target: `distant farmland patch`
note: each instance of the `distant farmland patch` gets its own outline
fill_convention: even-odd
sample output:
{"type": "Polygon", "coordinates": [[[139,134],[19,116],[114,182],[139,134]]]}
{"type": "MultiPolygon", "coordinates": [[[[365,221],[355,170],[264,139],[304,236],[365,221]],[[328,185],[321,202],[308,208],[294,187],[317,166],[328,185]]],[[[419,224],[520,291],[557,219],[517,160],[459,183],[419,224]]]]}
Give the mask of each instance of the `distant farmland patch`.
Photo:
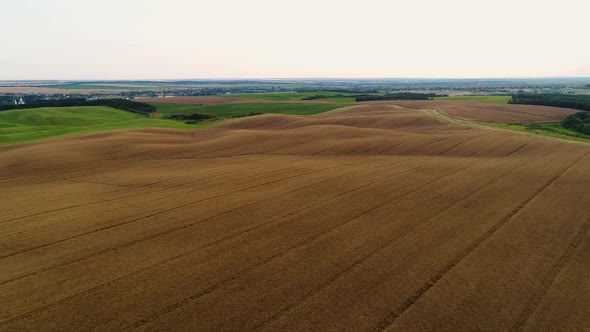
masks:
{"type": "MultiPolygon", "coordinates": [[[[243,94],[232,94],[231,97],[234,98],[258,99],[265,100],[284,101],[295,100],[312,100],[313,97],[321,97],[321,100],[325,101],[344,102],[354,102],[356,97],[360,93],[337,92],[327,91],[308,91],[304,92],[278,93],[265,93],[243,94]]],[[[370,94],[374,96],[378,94],[370,94]]]]}
{"type": "Polygon", "coordinates": [[[112,90],[116,91],[125,90],[138,90],[136,91],[146,90],[146,87],[117,86],[113,85],[105,85],[83,84],[67,84],[63,85],[49,85],[44,88],[50,88],[68,90],[112,90]]]}
{"type": "Polygon", "coordinates": [[[198,113],[207,114],[218,117],[233,117],[251,113],[264,113],[277,114],[300,115],[311,115],[321,113],[349,105],[343,104],[255,104],[251,103],[243,104],[194,105],[161,103],[149,103],[156,107],[156,112],[165,116],[182,113],[198,113]]]}
{"type": "Polygon", "coordinates": [[[510,96],[447,96],[445,97],[435,97],[432,99],[437,100],[457,100],[478,101],[489,102],[493,103],[502,104],[507,104],[508,102],[511,98],[510,96]]]}

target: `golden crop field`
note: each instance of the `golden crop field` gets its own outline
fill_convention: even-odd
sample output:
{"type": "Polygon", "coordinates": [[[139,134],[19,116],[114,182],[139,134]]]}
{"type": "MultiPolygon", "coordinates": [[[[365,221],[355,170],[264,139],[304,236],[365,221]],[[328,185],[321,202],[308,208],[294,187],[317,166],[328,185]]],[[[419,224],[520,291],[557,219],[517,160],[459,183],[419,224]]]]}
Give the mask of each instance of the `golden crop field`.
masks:
{"type": "Polygon", "coordinates": [[[48,330],[65,331],[162,330],[219,331],[384,330],[590,330],[590,194],[590,145],[445,122],[417,109],[435,107],[446,116],[472,121],[549,122],[572,113],[568,110],[545,107],[454,101],[427,102],[369,103],[311,116],[263,115],[236,120],[207,130],[138,130],[95,133],[0,147],[0,331],[48,330]]]}

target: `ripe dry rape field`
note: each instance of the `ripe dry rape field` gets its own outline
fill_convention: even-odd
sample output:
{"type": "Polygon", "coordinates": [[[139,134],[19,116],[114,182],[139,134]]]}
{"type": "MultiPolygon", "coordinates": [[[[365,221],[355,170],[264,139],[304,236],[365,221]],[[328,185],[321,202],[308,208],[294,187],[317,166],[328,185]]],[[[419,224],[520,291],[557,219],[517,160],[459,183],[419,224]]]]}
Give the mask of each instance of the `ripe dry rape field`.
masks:
{"type": "MultiPolygon", "coordinates": [[[[367,104],[311,116],[266,115],[232,121],[220,127],[194,131],[148,130],[109,132],[0,147],[0,304],[0,331],[37,330],[79,331],[84,330],[270,330],[555,330],[590,329],[590,194],[590,145],[444,123],[422,112],[400,106],[367,104]]],[[[482,121],[492,116],[490,112],[460,109],[437,101],[449,115],[468,112],[468,118],[482,121]]],[[[538,111],[508,107],[509,112],[517,119],[539,120],[538,111]]],[[[411,102],[411,107],[430,107],[411,102]]]]}

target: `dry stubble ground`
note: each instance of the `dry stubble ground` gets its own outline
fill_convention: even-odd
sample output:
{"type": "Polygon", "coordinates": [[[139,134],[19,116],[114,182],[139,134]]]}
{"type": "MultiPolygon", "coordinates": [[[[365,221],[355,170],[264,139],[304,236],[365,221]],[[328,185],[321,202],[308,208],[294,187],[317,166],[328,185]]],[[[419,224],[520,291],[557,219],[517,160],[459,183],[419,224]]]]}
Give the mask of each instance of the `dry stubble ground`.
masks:
{"type": "MultiPolygon", "coordinates": [[[[197,131],[146,130],[95,134],[5,147],[0,149],[0,210],[0,330],[240,330],[475,330],[480,329],[555,330],[590,329],[589,237],[590,219],[590,147],[526,135],[446,124],[417,111],[396,106],[366,105],[309,117],[266,115],[228,123],[221,127],[197,131]]],[[[537,110],[508,115],[538,121],[537,110]]],[[[455,110],[452,103],[443,111],[478,115],[470,110],[455,110]]],[[[541,117],[559,116],[542,112],[541,117]]]]}

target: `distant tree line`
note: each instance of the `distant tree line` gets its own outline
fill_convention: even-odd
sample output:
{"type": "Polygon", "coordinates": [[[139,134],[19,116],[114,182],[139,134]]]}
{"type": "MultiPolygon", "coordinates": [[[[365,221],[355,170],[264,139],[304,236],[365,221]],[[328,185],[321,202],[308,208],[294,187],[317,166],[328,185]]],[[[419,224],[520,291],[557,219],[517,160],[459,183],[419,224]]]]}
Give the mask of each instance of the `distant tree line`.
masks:
{"type": "MultiPolygon", "coordinates": [[[[202,113],[176,113],[178,114],[173,114],[166,116],[167,119],[182,120],[190,120],[195,122],[200,121],[216,118],[216,116],[210,114],[202,113]]],[[[254,116],[264,114],[260,112],[250,112],[242,114],[232,115],[231,118],[238,118],[254,116]]]]}
{"type": "Polygon", "coordinates": [[[340,94],[336,94],[334,95],[314,95],[302,98],[302,100],[313,100],[331,98],[360,98],[369,97],[373,95],[362,94],[346,95],[340,94]]]}
{"type": "Polygon", "coordinates": [[[1,106],[10,105],[14,105],[14,100],[16,99],[12,96],[9,96],[4,95],[0,96],[0,108],[1,106]]]}
{"type": "Polygon", "coordinates": [[[575,95],[553,94],[518,94],[512,96],[511,100],[507,103],[512,104],[518,104],[539,105],[572,108],[590,112],[590,95],[575,95]]]}
{"type": "Polygon", "coordinates": [[[395,100],[430,100],[434,97],[438,96],[442,96],[435,93],[420,93],[404,92],[399,93],[393,93],[382,95],[373,95],[357,97],[356,100],[357,102],[368,101],[395,100]]]}
{"type": "Polygon", "coordinates": [[[23,105],[4,105],[0,106],[0,110],[24,109],[29,108],[54,107],[62,107],[77,106],[81,106],[87,103],[86,99],[82,98],[72,98],[68,99],[48,100],[29,100],[23,105]]]}
{"type": "Polygon", "coordinates": [[[301,100],[313,100],[329,98],[342,97],[342,95],[340,94],[338,95],[315,95],[302,98],[301,100]]]}
{"type": "Polygon", "coordinates": [[[0,105],[0,111],[7,110],[32,108],[53,107],[91,106],[105,106],[129,112],[145,115],[155,112],[156,108],[150,104],[132,101],[125,99],[98,99],[89,101],[83,98],[72,98],[68,99],[46,100],[37,100],[28,102],[24,105],[0,105]]]}
{"type": "Polygon", "coordinates": [[[146,115],[150,113],[156,112],[156,107],[152,105],[145,103],[138,102],[125,99],[99,99],[92,101],[88,101],[88,106],[105,106],[130,112],[146,115]]]}
{"type": "Polygon", "coordinates": [[[562,125],[567,128],[590,136],[590,112],[580,112],[574,114],[567,117],[562,121],[562,125]]]}
{"type": "Polygon", "coordinates": [[[199,121],[208,119],[213,118],[213,116],[208,114],[202,113],[176,113],[178,114],[173,114],[166,116],[167,119],[182,120],[194,120],[199,121]]]}
{"type": "Polygon", "coordinates": [[[365,94],[375,93],[379,93],[379,91],[375,89],[371,88],[357,88],[351,87],[353,88],[345,89],[320,89],[316,88],[302,89],[297,89],[296,92],[316,92],[318,91],[323,92],[344,93],[365,94]]]}
{"type": "Polygon", "coordinates": [[[260,112],[250,112],[246,114],[239,114],[231,116],[233,118],[238,118],[254,116],[264,114],[260,112]]]}

